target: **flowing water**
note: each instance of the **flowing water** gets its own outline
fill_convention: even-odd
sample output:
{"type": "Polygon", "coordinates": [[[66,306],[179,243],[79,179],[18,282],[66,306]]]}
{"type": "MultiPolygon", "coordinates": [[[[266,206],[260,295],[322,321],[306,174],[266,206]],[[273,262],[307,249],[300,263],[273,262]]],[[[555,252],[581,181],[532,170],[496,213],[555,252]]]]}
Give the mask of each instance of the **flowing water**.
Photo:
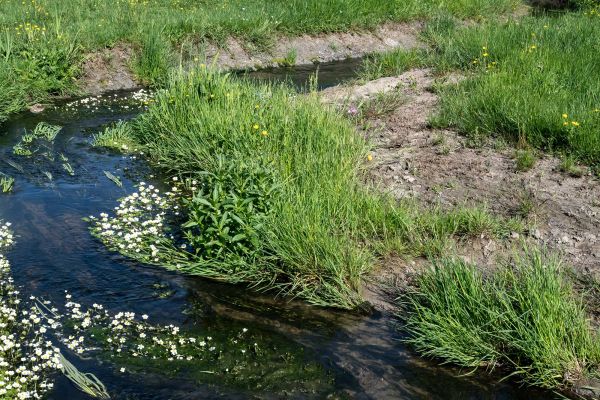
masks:
{"type": "Polygon", "coordinates": [[[312,76],[316,78],[315,88],[320,90],[340,84],[358,77],[357,72],[360,68],[363,62],[363,58],[349,58],[339,61],[302,65],[290,67],[275,67],[262,69],[255,71],[245,72],[241,71],[240,74],[256,81],[279,82],[287,82],[298,89],[302,91],[309,89],[312,76]]]}
{"type": "MultiPolygon", "coordinates": [[[[426,399],[549,399],[549,394],[530,391],[509,383],[496,383],[485,377],[461,377],[458,370],[440,367],[419,358],[404,346],[391,316],[377,312],[367,315],[326,310],[254,293],[243,288],[211,282],[135,263],[107,250],[88,233],[88,224],[82,218],[112,209],[119,198],[131,192],[140,180],[161,185],[143,160],[95,149],[91,145],[92,135],[110,122],[135,117],[142,109],[112,97],[101,101],[81,102],[74,106],[63,105],[36,115],[27,113],[16,117],[0,128],[0,171],[16,178],[14,194],[0,195],[0,218],[11,222],[18,241],[8,255],[14,277],[24,296],[35,295],[57,303],[64,302],[64,291],[68,290],[76,301],[85,306],[100,303],[112,311],[131,311],[149,314],[151,323],[178,324],[184,330],[209,334],[218,340],[244,328],[262,350],[257,362],[226,378],[219,374],[220,360],[197,371],[193,365],[181,367],[169,362],[137,365],[131,372],[121,373],[119,367],[100,356],[82,360],[66,350],[65,355],[81,370],[94,373],[105,384],[113,399],[217,399],[278,398],[426,399]],[[40,120],[65,127],[52,144],[39,149],[34,157],[15,156],[11,147],[19,141],[25,129],[32,130],[40,120]],[[119,187],[105,175],[104,170],[120,177],[124,186],[119,187]],[[62,165],[66,158],[75,174],[69,175],[62,165]]],[[[89,399],[61,375],[50,398],[56,400],[80,400],[89,399]]]]}

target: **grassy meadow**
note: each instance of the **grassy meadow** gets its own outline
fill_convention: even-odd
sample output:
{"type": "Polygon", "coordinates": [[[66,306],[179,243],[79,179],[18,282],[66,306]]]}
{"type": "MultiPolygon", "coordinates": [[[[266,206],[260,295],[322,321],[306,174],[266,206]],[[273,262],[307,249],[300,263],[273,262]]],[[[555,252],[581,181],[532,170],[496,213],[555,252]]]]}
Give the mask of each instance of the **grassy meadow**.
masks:
{"type": "Polygon", "coordinates": [[[136,60],[132,60],[132,69],[146,82],[157,85],[164,84],[167,70],[184,54],[201,52],[203,40],[222,44],[228,36],[241,38],[249,49],[267,49],[279,35],[313,34],[336,31],[352,31],[369,29],[386,22],[426,19],[441,12],[464,18],[510,11],[515,0],[465,0],[449,2],[442,0],[399,0],[391,1],[369,0],[341,0],[329,1],[231,0],[222,2],[187,0],[118,0],[114,1],[90,0],[53,1],[49,0],[0,0],[0,121],[34,103],[46,100],[51,95],[71,95],[77,93],[76,81],[84,55],[88,52],[123,42],[133,44],[137,53],[136,60]]]}
{"type": "Polygon", "coordinates": [[[599,53],[600,31],[598,7],[584,10],[557,11],[503,21],[489,20],[476,25],[465,26],[455,19],[446,15],[430,20],[422,33],[422,38],[430,46],[426,49],[407,51],[403,50],[371,55],[361,70],[362,79],[375,79],[379,77],[397,75],[412,68],[429,67],[441,74],[457,71],[466,78],[456,85],[450,85],[440,88],[441,104],[439,114],[431,118],[434,127],[451,127],[472,138],[500,137],[520,146],[528,146],[564,155],[597,168],[600,164],[600,59],[599,53]]]}
{"type": "Polygon", "coordinates": [[[500,25],[493,23],[470,29],[459,28],[449,36],[440,32],[435,35],[436,67],[443,70],[458,69],[465,72],[468,78],[460,84],[442,90],[441,112],[434,122],[454,127],[468,135],[501,136],[508,138],[514,143],[524,139],[528,144],[544,150],[566,153],[592,165],[600,165],[600,53],[600,17],[594,13],[568,13],[560,16],[530,17],[500,25]]]}

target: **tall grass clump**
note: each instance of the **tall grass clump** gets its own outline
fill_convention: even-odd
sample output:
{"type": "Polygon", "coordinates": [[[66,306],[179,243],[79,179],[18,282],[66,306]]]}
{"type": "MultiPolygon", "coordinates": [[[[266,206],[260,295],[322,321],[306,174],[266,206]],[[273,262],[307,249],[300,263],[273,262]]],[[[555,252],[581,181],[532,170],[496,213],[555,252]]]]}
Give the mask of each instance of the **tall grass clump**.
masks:
{"type": "Polygon", "coordinates": [[[439,262],[419,277],[415,289],[403,297],[406,314],[406,329],[410,335],[408,341],[416,350],[424,355],[469,368],[498,369],[531,385],[554,389],[566,388],[591,375],[598,376],[600,361],[600,345],[597,334],[592,328],[580,297],[575,293],[572,284],[567,278],[559,259],[540,250],[525,250],[524,255],[516,256],[512,265],[506,265],[489,276],[483,276],[476,266],[457,259],[448,259],[439,262]]]}
{"type": "MultiPolygon", "coordinates": [[[[301,96],[284,86],[258,85],[204,68],[196,71],[174,74],[165,90],[159,91],[148,111],[133,121],[108,130],[96,138],[96,143],[135,143],[155,164],[175,177],[174,196],[180,198],[183,212],[179,216],[183,251],[168,242],[167,235],[159,240],[149,239],[148,244],[153,250],[143,261],[188,273],[235,283],[243,282],[260,289],[275,289],[319,305],[352,308],[362,302],[361,285],[366,274],[372,270],[378,256],[394,251],[410,255],[440,253],[452,238],[488,231],[501,237],[510,229],[507,221],[493,217],[483,209],[458,208],[444,212],[426,211],[411,203],[399,203],[364,186],[362,182],[363,166],[369,162],[368,145],[346,117],[325,107],[316,95],[301,96]],[[159,242],[166,253],[154,246],[159,242]]],[[[102,224],[112,225],[104,216],[95,233],[113,248],[134,257],[142,257],[142,253],[128,251],[130,245],[109,239],[115,232],[103,231],[102,224]]],[[[148,221],[162,231],[163,211],[159,218],[148,221]]],[[[129,213],[132,208],[123,203],[123,212],[129,213]]],[[[138,195],[127,201],[140,202],[138,195]]],[[[161,200],[160,209],[169,208],[161,200]]]]}
{"type": "Polygon", "coordinates": [[[146,150],[154,162],[165,167],[172,173],[197,179],[200,184],[187,204],[188,220],[184,225],[188,238],[202,257],[227,265],[230,273],[240,268],[255,272],[256,279],[269,280],[271,285],[314,302],[350,308],[359,301],[360,281],[371,265],[367,250],[361,250],[356,241],[368,239],[368,233],[377,233],[367,227],[361,209],[372,196],[359,186],[359,167],[366,158],[367,144],[354,133],[349,123],[325,110],[316,98],[294,99],[293,92],[277,87],[253,85],[204,70],[198,72],[176,75],[167,90],[157,95],[153,106],[132,124],[132,135],[146,150]]]}
{"type": "Polygon", "coordinates": [[[564,152],[582,161],[593,164],[600,163],[600,79],[600,54],[597,50],[600,37],[600,26],[597,13],[567,13],[554,16],[528,17],[506,23],[493,22],[474,27],[463,27],[444,34],[429,33],[437,53],[436,64],[439,69],[446,70],[461,69],[468,75],[459,85],[450,85],[441,90],[441,113],[434,120],[448,126],[453,126],[468,135],[501,135],[517,142],[522,134],[531,146],[547,150],[564,152]]]}
{"type": "Polygon", "coordinates": [[[146,83],[155,87],[163,86],[168,75],[168,72],[171,66],[171,61],[172,57],[170,45],[159,28],[152,26],[148,31],[143,34],[139,54],[133,64],[136,75],[146,83]]]}

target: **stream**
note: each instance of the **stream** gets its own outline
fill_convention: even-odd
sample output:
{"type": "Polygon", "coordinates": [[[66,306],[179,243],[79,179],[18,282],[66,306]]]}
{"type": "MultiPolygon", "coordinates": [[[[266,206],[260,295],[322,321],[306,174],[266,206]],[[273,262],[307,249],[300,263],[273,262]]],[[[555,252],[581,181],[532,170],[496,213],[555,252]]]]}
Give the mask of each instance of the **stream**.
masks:
{"type": "MultiPolygon", "coordinates": [[[[260,361],[225,379],[188,367],[176,367],[168,363],[140,365],[125,373],[103,356],[82,358],[66,350],[64,355],[82,371],[94,373],[106,386],[113,399],[305,399],[549,399],[553,394],[526,389],[510,382],[499,383],[485,375],[462,376],[461,371],[421,359],[404,346],[392,316],[381,312],[364,315],[322,309],[229,285],[216,283],[132,262],[108,250],[90,235],[85,217],[113,209],[120,198],[134,191],[141,179],[162,188],[161,179],[140,159],[91,147],[93,135],[111,122],[130,119],[141,113],[144,107],[127,92],[56,105],[39,114],[23,113],[0,126],[0,171],[16,178],[14,193],[0,195],[0,219],[11,221],[17,242],[7,254],[12,266],[12,272],[24,298],[34,295],[63,305],[66,290],[86,308],[97,302],[112,312],[127,311],[149,315],[152,323],[180,325],[182,330],[209,334],[217,339],[245,329],[262,350],[260,361]],[[31,130],[41,121],[64,126],[52,145],[39,149],[33,157],[14,156],[12,148],[20,139],[25,129],[31,130]],[[121,188],[106,176],[105,170],[119,177],[122,182],[121,188]],[[62,166],[64,159],[73,168],[73,176],[62,166]]],[[[49,397],[54,400],[82,400],[90,398],[61,375],[49,397]]],[[[250,74],[250,78],[276,80],[294,73],[293,69],[250,74]]],[[[322,82],[334,84],[344,77],[343,73],[321,74],[322,82]]],[[[298,77],[296,84],[307,79],[298,77]]]]}

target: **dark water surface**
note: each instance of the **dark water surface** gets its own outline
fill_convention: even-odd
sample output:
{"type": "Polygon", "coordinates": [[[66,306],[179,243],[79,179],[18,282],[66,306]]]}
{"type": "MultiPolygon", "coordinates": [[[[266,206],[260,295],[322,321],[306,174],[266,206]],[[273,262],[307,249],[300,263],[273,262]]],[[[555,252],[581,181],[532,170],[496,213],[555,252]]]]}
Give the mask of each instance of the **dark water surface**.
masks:
{"type": "MultiPolygon", "coordinates": [[[[66,351],[66,356],[82,370],[95,373],[106,386],[113,399],[297,399],[310,398],[401,399],[549,399],[550,394],[533,392],[508,383],[496,384],[484,377],[459,377],[459,371],[440,367],[417,357],[403,346],[390,316],[379,313],[367,316],[325,310],[250,292],[238,287],[210,282],[131,262],[107,250],[88,233],[88,224],[81,218],[112,209],[119,198],[133,191],[135,184],[141,180],[152,182],[151,171],[142,161],[94,149],[90,145],[92,135],[110,122],[133,117],[139,112],[138,108],[101,104],[96,106],[76,108],[60,107],[38,115],[24,114],[3,125],[0,130],[0,171],[16,178],[14,194],[0,195],[0,218],[13,223],[18,242],[8,254],[14,277],[26,298],[31,294],[62,304],[65,289],[72,293],[74,300],[85,306],[100,303],[112,311],[131,311],[149,314],[151,322],[176,324],[193,331],[209,332],[214,337],[226,336],[245,327],[266,350],[261,362],[235,380],[212,379],[210,375],[198,378],[184,368],[176,371],[167,363],[162,368],[140,366],[135,373],[120,373],[117,365],[94,358],[83,360],[66,351]],[[29,158],[12,155],[12,148],[26,129],[33,129],[40,120],[64,126],[52,146],[39,150],[49,155],[29,158]],[[58,156],[61,152],[67,157],[75,172],[75,176],[68,176],[58,156]],[[121,177],[124,185],[120,188],[107,178],[103,170],[121,177]],[[43,171],[52,173],[52,182],[43,171]]],[[[81,400],[89,398],[63,377],[59,377],[51,400],[81,400]]]]}
{"type": "Polygon", "coordinates": [[[357,71],[359,71],[363,61],[363,58],[349,58],[345,60],[288,67],[276,67],[261,69],[256,71],[244,72],[239,72],[240,75],[256,81],[279,82],[287,82],[301,91],[307,90],[309,88],[311,77],[316,76],[316,89],[321,90],[357,78],[357,71]]]}

